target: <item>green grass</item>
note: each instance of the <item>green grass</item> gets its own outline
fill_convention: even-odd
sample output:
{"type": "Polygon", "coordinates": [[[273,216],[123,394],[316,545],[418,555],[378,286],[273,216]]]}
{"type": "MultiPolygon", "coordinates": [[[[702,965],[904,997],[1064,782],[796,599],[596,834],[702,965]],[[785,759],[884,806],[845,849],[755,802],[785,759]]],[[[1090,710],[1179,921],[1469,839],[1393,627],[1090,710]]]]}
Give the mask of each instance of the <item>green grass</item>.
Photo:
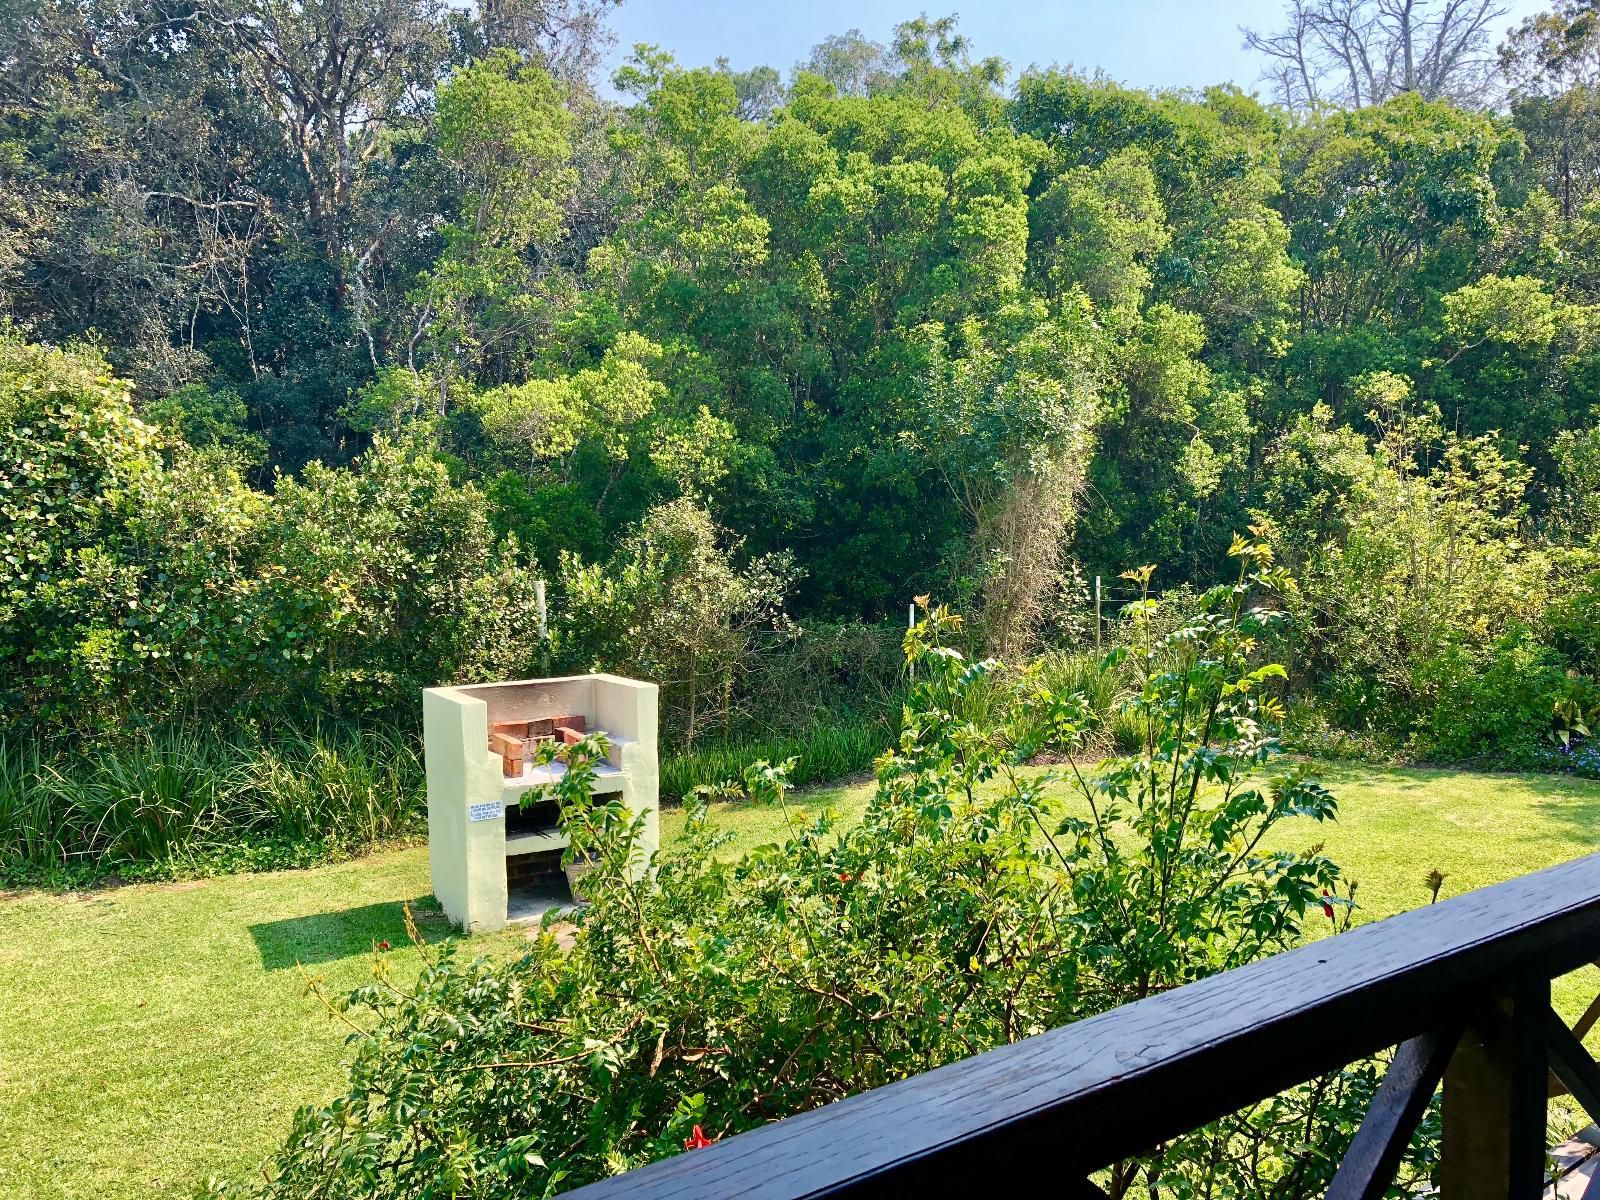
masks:
{"type": "MultiPolygon", "coordinates": [[[[74,895],[27,892],[0,899],[0,1197],[186,1197],[201,1177],[245,1172],[284,1135],[295,1106],[327,1099],[341,1088],[344,1030],[304,988],[294,963],[302,961],[336,993],[367,979],[374,942],[389,939],[398,977],[417,966],[404,935],[400,902],[424,900],[429,890],[425,849],[410,848],[311,870],[228,877],[187,884],[139,885],[74,895]]],[[[1293,830],[1284,839],[1297,845],[1319,840],[1360,884],[1358,898],[1368,920],[1427,902],[1422,878],[1431,866],[1447,872],[1446,896],[1584,854],[1600,846],[1600,783],[1552,778],[1331,765],[1320,772],[1341,799],[1341,820],[1336,826],[1293,830]]],[[[736,834],[736,849],[784,836],[782,811],[718,804],[716,813],[736,834]]],[[[864,807],[871,785],[851,783],[794,796],[791,807],[803,813],[831,806],[848,819],[864,807]]],[[[1557,1003],[1572,1016],[1600,988],[1600,973],[1591,969],[1557,984],[1557,1003]]],[[[509,954],[521,936],[514,932],[473,940],[473,949],[509,954]]],[[[669,809],[662,821],[668,839],[682,829],[682,812],[669,809]]],[[[442,921],[424,916],[424,934],[442,934],[442,921]]]]}

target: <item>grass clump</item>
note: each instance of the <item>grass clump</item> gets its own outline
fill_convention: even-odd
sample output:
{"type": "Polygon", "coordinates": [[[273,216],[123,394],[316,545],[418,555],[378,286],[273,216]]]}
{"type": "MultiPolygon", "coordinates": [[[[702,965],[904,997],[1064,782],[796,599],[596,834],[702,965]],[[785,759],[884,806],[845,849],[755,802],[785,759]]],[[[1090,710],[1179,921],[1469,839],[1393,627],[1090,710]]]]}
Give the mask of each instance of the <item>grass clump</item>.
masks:
{"type": "Polygon", "coordinates": [[[726,780],[740,778],[748,767],[760,761],[779,762],[795,759],[791,778],[796,787],[829,782],[867,771],[894,735],[886,717],[861,717],[837,723],[819,723],[792,733],[758,736],[745,740],[708,743],[692,749],[666,755],[660,765],[660,794],[663,802],[681,801],[700,788],[715,786],[726,780]]]}
{"type": "Polygon", "coordinates": [[[67,886],[112,873],[125,878],[159,878],[306,865],[335,858],[420,828],[424,791],[421,756],[415,739],[399,731],[287,730],[268,740],[253,736],[220,737],[178,727],[95,743],[92,756],[34,742],[0,743],[0,879],[67,886]]]}

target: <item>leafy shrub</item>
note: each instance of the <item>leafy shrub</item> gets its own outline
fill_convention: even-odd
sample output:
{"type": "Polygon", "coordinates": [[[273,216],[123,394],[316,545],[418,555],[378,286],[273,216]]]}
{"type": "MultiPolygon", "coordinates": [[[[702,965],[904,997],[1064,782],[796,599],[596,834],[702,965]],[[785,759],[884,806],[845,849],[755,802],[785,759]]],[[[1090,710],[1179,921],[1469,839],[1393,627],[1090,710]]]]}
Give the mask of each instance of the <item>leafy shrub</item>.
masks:
{"type": "Polygon", "coordinates": [[[741,567],[736,560],[737,549],[703,509],[687,499],[663,503],[650,511],[605,564],[583,564],[572,554],[563,554],[560,585],[563,598],[553,630],[558,659],[580,669],[605,669],[654,681],[662,685],[663,728],[678,731],[684,745],[693,746],[709,726],[731,731],[735,693],[756,633],[790,628],[782,604],[793,573],[788,555],[767,555],[741,567]]]}
{"type": "Polygon", "coordinates": [[[1329,411],[1320,407],[1282,436],[1268,456],[1266,495],[1293,551],[1303,590],[1294,600],[1300,643],[1281,648],[1326,730],[1308,724],[1298,735],[1303,745],[1350,743],[1383,753],[1404,748],[1415,754],[1450,759],[1497,757],[1511,764],[1528,763],[1551,731],[1552,705],[1567,691],[1566,671],[1586,669],[1590,641],[1586,550],[1546,551],[1526,544],[1528,470],[1488,437],[1466,438],[1443,432],[1436,407],[1411,405],[1408,381],[1379,372],[1355,382],[1383,436],[1370,452],[1359,434],[1331,428],[1329,411]]]}
{"type": "Polygon", "coordinates": [[[247,488],[227,454],[200,452],[136,418],[128,392],[95,353],[31,347],[10,329],[0,329],[0,720],[17,733],[103,736],[112,731],[259,718],[312,721],[415,713],[417,689],[470,670],[516,673],[534,662],[536,633],[531,584],[496,555],[481,495],[450,483],[444,467],[421,445],[378,439],[353,467],[334,470],[313,462],[300,479],[280,478],[271,496],[247,488]]]}
{"type": "Polygon", "coordinates": [[[1593,551],[1578,551],[1564,555],[1560,564],[1562,579],[1543,615],[1545,635],[1553,646],[1578,671],[1593,677],[1600,677],[1600,555],[1593,551]]]}
{"type": "Polygon", "coordinates": [[[1513,628],[1484,648],[1453,642],[1425,668],[1424,675],[1437,698],[1428,731],[1429,752],[1446,760],[1493,756],[1513,765],[1529,765],[1551,743],[1556,705],[1574,688],[1555,650],[1539,643],[1528,629],[1513,628]]]}
{"type": "MultiPolygon", "coordinates": [[[[786,807],[784,769],[752,764],[740,784],[750,802],[783,806],[789,838],[724,862],[704,804],[694,807],[684,836],[640,872],[642,823],[614,801],[591,803],[586,784],[602,746],[595,734],[570,750],[569,771],[555,790],[572,855],[593,863],[571,950],[541,936],[517,962],[463,961],[449,948],[432,952],[415,986],[396,987],[380,958],[375,981],[335,1007],[360,1014],[348,1092],[327,1106],[299,1111],[289,1138],[258,1180],[212,1184],[213,1195],[384,1197],[544,1195],[679,1151],[697,1127],[723,1137],[1220,970],[1289,944],[1338,873],[1320,854],[1258,850],[1263,836],[1284,820],[1333,818],[1334,799],[1296,774],[1271,775],[1277,707],[1267,692],[1281,668],[1251,661],[1256,639],[1282,615],[1246,598],[1287,584],[1258,547],[1240,544],[1245,567],[1236,583],[1212,590],[1173,634],[1124,655],[1136,686],[1126,705],[1144,727],[1140,751],[1085,779],[1064,821],[1047,810],[1042,779],[1018,769],[1040,750],[1078,756],[1101,723],[1083,695],[1051,691],[1034,672],[1012,675],[1001,725],[977,724],[964,716],[971,692],[992,687],[999,663],[971,660],[946,643],[959,621],[937,608],[906,639],[914,674],[895,745],[878,760],[876,792],[858,826],[802,820],[786,807]]],[[[1154,1168],[1178,1180],[1194,1155],[1154,1168]]],[[[1128,1167],[1113,1190],[1120,1196],[1144,1167],[1128,1167]]]]}

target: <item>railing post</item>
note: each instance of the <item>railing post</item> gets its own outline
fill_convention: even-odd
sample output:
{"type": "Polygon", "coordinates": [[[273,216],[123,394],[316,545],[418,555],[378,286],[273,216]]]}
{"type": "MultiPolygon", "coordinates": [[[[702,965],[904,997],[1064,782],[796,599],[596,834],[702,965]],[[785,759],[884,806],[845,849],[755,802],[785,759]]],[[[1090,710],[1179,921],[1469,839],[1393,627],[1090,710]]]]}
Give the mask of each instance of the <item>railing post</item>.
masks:
{"type": "Polygon", "coordinates": [[[1440,1176],[1440,1200],[1536,1200],[1542,1194],[1547,1143],[1546,1132],[1548,1056],[1545,1049],[1543,1018],[1549,1004],[1548,979],[1520,979],[1501,990],[1475,1014],[1461,1039],[1444,1076],[1440,1176]]]}

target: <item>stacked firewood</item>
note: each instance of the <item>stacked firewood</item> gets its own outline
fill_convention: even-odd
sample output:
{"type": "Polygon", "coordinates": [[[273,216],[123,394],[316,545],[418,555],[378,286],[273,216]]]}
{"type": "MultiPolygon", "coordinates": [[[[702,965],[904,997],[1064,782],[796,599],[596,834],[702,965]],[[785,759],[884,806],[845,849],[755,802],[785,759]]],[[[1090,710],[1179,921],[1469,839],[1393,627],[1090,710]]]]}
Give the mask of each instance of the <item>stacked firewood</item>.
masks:
{"type": "Polygon", "coordinates": [[[496,722],[492,724],[489,741],[491,750],[501,756],[504,776],[515,777],[522,774],[525,767],[533,762],[539,743],[559,740],[564,745],[576,744],[586,733],[586,718],[576,714],[528,721],[496,722]]]}

